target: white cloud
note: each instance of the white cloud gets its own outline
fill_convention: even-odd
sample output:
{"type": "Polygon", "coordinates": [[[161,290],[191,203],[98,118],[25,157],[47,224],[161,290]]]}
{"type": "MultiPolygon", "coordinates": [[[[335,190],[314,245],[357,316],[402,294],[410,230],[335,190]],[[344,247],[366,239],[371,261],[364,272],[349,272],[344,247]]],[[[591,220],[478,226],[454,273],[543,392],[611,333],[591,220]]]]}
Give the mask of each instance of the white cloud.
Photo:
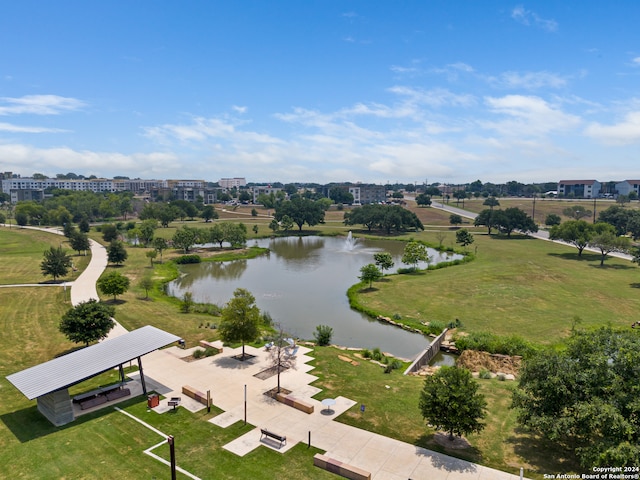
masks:
{"type": "Polygon", "coordinates": [[[476,99],[473,95],[465,94],[457,94],[443,88],[436,88],[429,90],[423,90],[405,86],[395,86],[388,89],[391,92],[407,98],[411,103],[433,107],[453,106],[458,107],[467,107],[476,104],[476,99]]]}
{"type": "Polygon", "coordinates": [[[558,23],[552,19],[544,19],[534,12],[526,9],[521,5],[514,7],[511,13],[511,17],[518,22],[524,25],[529,26],[533,25],[548,31],[556,31],[558,28],[558,23]]]}
{"type": "Polygon", "coordinates": [[[59,133],[68,132],[68,130],[53,128],[40,127],[28,126],[20,126],[8,123],[0,122],[0,131],[8,132],[13,133],[59,133]]]}
{"type": "Polygon", "coordinates": [[[632,59],[632,65],[636,66],[640,66],[640,56],[639,56],[632,59]]]}
{"type": "Polygon", "coordinates": [[[487,77],[489,83],[499,87],[517,89],[530,89],[528,90],[543,88],[560,88],[567,85],[567,78],[561,76],[553,73],[543,71],[539,72],[521,72],[509,71],[501,74],[497,77],[487,77]]]}
{"type": "Polygon", "coordinates": [[[564,112],[540,98],[534,96],[508,95],[500,98],[490,97],[485,97],[485,103],[493,113],[506,117],[499,121],[480,121],[479,124],[485,128],[496,130],[506,136],[537,136],[569,130],[578,126],[581,121],[579,117],[564,112]]]}
{"type": "Polygon", "coordinates": [[[77,99],[68,97],[63,97],[55,95],[29,95],[18,98],[6,97],[0,98],[0,115],[13,115],[24,114],[47,115],[57,115],[65,112],[78,110],[84,107],[85,103],[77,99]]]}
{"type": "Polygon", "coordinates": [[[248,111],[248,107],[244,106],[239,106],[233,105],[232,108],[235,112],[242,114],[246,113],[248,111]]]}
{"type": "Polygon", "coordinates": [[[586,128],[584,133],[588,136],[596,139],[606,144],[619,145],[631,144],[640,142],[640,111],[634,111],[626,114],[623,121],[612,125],[605,125],[596,122],[592,123],[586,128]]]}

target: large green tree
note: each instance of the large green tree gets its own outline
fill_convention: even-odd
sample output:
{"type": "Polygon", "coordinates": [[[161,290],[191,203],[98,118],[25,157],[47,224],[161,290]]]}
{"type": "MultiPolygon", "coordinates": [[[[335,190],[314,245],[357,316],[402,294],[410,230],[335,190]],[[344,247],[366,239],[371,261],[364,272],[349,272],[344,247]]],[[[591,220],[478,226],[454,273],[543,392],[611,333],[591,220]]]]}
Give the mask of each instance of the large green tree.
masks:
{"type": "Polygon", "coordinates": [[[513,405],[517,408],[519,422],[544,437],[574,451],[584,467],[603,466],[640,466],[640,358],[640,336],[633,330],[615,330],[609,327],[603,327],[594,331],[574,331],[565,348],[540,351],[526,358],[520,373],[518,387],[513,396],[513,405]]]}
{"type": "Polygon", "coordinates": [[[234,291],[234,297],[222,308],[221,315],[221,321],[218,329],[221,339],[225,342],[242,342],[242,354],[241,359],[245,360],[245,343],[256,340],[260,333],[260,311],[256,305],[254,297],[247,289],[239,288],[234,291]]]}
{"type": "Polygon", "coordinates": [[[184,225],[174,233],[172,240],[173,246],[176,248],[182,249],[185,254],[189,252],[192,247],[199,242],[200,238],[200,234],[198,229],[184,225]]]}
{"type": "Polygon", "coordinates": [[[85,252],[90,249],[90,242],[89,238],[87,234],[76,230],[71,235],[69,239],[69,243],[72,249],[78,252],[78,254],[83,251],[85,252]]]}
{"type": "Polygon", "coordinates": [[[578,256],[581,256],[583,251],[587,246],[591,238],[594,234],[594,229],[592,224],[590,224],[583,220],[570,220],[554,226],[549,230],[549,238],[553,240],[560,240],[575,246],[578,250],[578,256]]]}
{"type": "Polygon", "coordinates": [[[102,276],[97,282],[98,289],[105,295],[112,295],[115,302],[117,295],[121,295],[127,291],[130,285],[130,281],[129,278],[116,271],[113,271],[102,276]]]}
{"type": "Polygon", "coordinates": [[[274,217],[279,221],[286,215],[291,218],[298,227],[300,232],[305,223],[311,227],[324,222],[324,218],[325,212],[320,203],[303,197],[297,197],[292,200],[286,200],[277,205],[274,217]]]}
{"type": "Polygon", "coordinates": [[[80,303],[66,312],[63,316],[58,329],[70,340],[77,343],[84,343],[87,345],[92,342],[100,340],[106,337],[108,333],[115,325],[113,318],[115,311],[114,307],[105,304],[92,299],[88,301],[80,303]]]}
{"type": "Polygon", "coordinates": [[[44,276],[52,275],[55,282],[58,277],[62,277],[66,275],[71,267],[71,259],[61,247],[56,247],[52,246],[44,252],[44,257],[41,263],[41,271],[44,276]]]}
{"type": "Polygon", "coordinates": [[[621,236],[617,236],[612,226],[602,223],[594,224],[595,233],[589,241],[589,247],[599,250],[601,255],[600,266],[602,267],[607,257],[610,253],[617,252],[623,253],[627,252],[631,245],[629,238],[621,236]]]}
{"type": "Polygon", "coordinates": [[[516,207],[511,207],[504,210],[494,210],[496,226],[500,229],[500,231],[510,236],[515,229],[525,234],[538,231],[538,227],[531,217],[527,215],[524,211],[516,207]]]}
{"type": "Polygon", "coordinates": [[[375,263],[383,272],[390,269],[394,266],[394,262],[391,253],[387,252],[378,252],[373,255],[375,263]]]}
{"type": "Polygon", "coordinates": [[[419,406],[422,415],[428,424],[432,425],[436,428],[448,432],[450,440],[453,440],[455,435],[459,436],[481,431],[485,426],[482,420],[486,415],[486,402],[483,395],[478,392],[478,384],[469,371],[465,369],[451,366],[443,366],[433,375],[425,377],[424,385],[420,395],[419,406]]]}

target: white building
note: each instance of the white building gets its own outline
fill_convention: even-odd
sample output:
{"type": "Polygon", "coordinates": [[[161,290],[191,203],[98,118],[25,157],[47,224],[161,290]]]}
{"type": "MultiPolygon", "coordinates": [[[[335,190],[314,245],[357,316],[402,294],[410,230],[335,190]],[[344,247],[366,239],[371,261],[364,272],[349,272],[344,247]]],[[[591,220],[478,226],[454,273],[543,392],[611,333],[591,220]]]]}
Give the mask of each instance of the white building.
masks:
{"type": "Polygon", "coordinates": [[[615,187],[618,194],[621,195],[628,195],[634,191],[640,198],[640,180],[626,180],[621,182],[617,183],[615,187]]]}
{"type": "Polygon", "coordinates": [[[235,187],[238,188],[245,186],[247,183],[245,178],[236,177],[234,178],[223,178],[218,181],[219,186],[225,189],[230,189],[235,187]]]}

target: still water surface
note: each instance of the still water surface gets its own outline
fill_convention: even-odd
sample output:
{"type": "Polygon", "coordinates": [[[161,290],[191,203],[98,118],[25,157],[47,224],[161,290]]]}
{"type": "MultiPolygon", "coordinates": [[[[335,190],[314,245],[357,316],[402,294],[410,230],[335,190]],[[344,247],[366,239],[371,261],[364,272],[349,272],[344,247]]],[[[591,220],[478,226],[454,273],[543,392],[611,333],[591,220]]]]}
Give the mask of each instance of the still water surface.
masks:
{"type": "MultiPolygon", "coordinates": [[[[404,266],[400,260],[406,242],[358,239],[354,244],[343,238],[309,236],[305,237],[290,237],[258,240],[255,245],[270,248],[270,253],[255,259],[205,263],[181,266],[182,276],[169,284],[168,294],[181,298],[186,291],[191,292],[195,301],[223,305],[232,297],[235,288],[245,288],[255,296],[257,306],[268,313],[290,333],[298,338],[312,339],[317,324],[330,325],[333,329],[333,343],[351,347],[372,348],[377,347],[398,357],[413,358],[428,345],[430,339],[376,321],[350,308],[346,294],[348,288],[359,281],[360,267],[373,262],[373,253],[385,250],[393,255],[395,264],[392,271],[404,266]]],[[[434,250],[430,250],[431,264],[451,259],[434,250]]]]}

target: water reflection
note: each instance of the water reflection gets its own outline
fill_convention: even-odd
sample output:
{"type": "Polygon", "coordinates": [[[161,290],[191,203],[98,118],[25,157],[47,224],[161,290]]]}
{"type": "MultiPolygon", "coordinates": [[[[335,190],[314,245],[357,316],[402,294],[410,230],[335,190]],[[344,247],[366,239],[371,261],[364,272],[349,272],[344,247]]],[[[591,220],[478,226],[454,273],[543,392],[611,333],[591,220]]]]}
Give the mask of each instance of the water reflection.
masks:
{"type": "MultiPolygon", "coordinates": [[[[185,274],[169,284],[168,290],[171,295],[182,297],[186,291],[192,292],[195,301],[215,303],[222,305],[231,298],[235,289],[241,287],[252,292],[260,309],[268,312],[292,334],[301,338],[312,339],[316,326],[322,324],[331,326],[334,331],[333,341],[338,344],[355,347],[370,348],[378,347],[399,357],[412,358],[428,345],[428,339],[372,320],[368,317],[350,309],[346,295],[347,288],[358,282],[361,266],[374,262],[373,253],[380,251],[387,251],[392,254],[395,264],[393,271],[404,266],[400,261],[405,242],[382,240],[378,241],[359,239],[354,249],[348,251],[345,247],[345,238],[317,237],[308,236],[258,240],[259,247],[269,247],[271,254],[246,261],[218,262],[183,266],[180,270],[185,274]]],[[[447,258],[431,250],[432,264],[447,258]]]]}

